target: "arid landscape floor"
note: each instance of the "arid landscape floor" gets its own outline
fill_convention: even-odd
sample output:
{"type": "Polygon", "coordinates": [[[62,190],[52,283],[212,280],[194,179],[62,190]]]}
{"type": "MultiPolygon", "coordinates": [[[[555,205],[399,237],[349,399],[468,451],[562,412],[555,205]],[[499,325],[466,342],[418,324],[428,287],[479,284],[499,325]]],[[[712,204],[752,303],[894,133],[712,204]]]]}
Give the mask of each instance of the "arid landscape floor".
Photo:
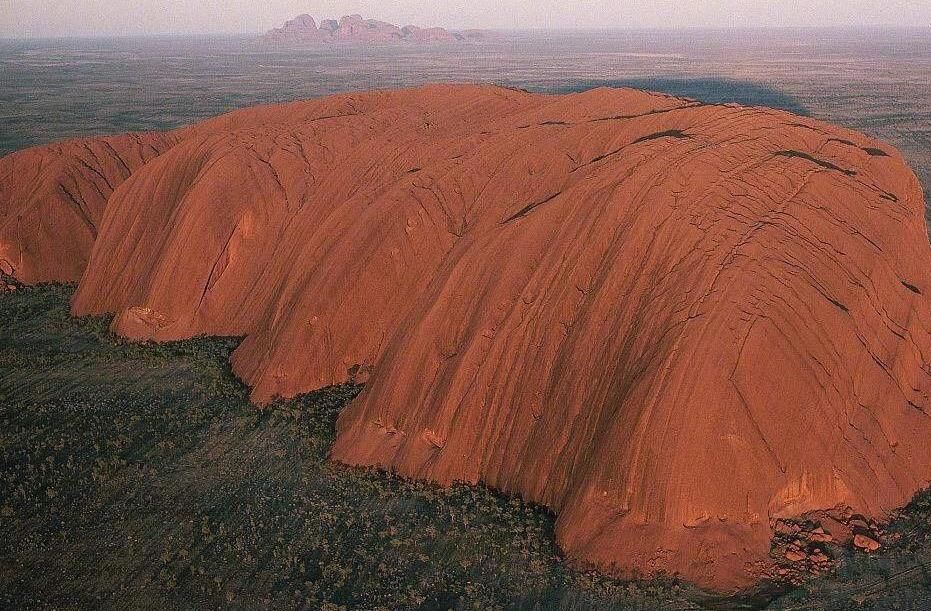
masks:
{"type": "Polygon", "coordinates": [[[440,488],[372,471],[348,468],[327,461],[337,412],[358,393],[358,386],[332,387],[259,411],[248,403],[247,389],[231,375],[227,358],[238,340],[205,338],[170,344],[132,344],[109,335],[105,318],[73,319],[68,313],[71,286],[47,285],[0,294],[0,559],[0,608],[140,608],[154,601],[166,608],[451,609],[853,609],[927,609],[931,601],[931,495],[922,492],[886,531],[895,542],[873,556],[825,545],[838,568],[795,587],[772,586],[752,595],[730,598],[712,596],[678,581],[623,582],[567,566],[552,540],[553,517],[540,508],[475,487],[440,488]]]}

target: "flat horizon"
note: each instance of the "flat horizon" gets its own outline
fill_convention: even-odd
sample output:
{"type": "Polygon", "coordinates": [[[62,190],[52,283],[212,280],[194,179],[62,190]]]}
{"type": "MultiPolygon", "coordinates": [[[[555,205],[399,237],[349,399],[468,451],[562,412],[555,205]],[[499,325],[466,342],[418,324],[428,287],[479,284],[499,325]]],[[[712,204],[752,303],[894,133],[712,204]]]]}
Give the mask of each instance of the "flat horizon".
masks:
{"type": "MultiPolygon", "coordinates": [[[[488,27],[480,28],[459,28],[451,27],[443,28],[451,31],[480,31],[518,34],[525,33],[564,33],[669,32],[760,31],[855,31],[872,30],[895,31],[927,31],[931,36],[931,26],[895,24],[840,24],[836,25],[728,25],[710,26],[706,25],[690,26],[622,26],[600,27],[535,27],[513,28],[488,27]]],[[[223,31],[196,33],[184,32],[158,32],[123,34],[70,34],[33,36],[29,35],[21,36],[0,34],[0,41],[86,40],[140,39],[159,38],[210,39],[215,38],[250,38],[264,35],[268,30],[247,31],[223,31]]],[[[349,42],[328,44],[355,44],[349,42]]]]}

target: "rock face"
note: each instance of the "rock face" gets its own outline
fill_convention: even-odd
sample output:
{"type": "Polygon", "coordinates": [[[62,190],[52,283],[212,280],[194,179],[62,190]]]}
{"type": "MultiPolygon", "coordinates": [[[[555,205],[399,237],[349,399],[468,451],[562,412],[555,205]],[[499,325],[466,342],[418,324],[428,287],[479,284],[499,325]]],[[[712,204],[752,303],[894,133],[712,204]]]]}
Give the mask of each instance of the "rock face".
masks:
{"type": "MultiPolygon", "coordinates": [[[[631,90],[596,90],[568,96],[546,96],[487,86],[436,86],[410,90],[357,94],[235,112],[171,135],[150,148],[121,139],[133,151],[92,233],[68,196],[41,199],[46,219],[73,219],[44,228],[22,222],[4,233],[4,253],[42,252],[13,272],[30,281],[75,275],[69,253],[98,235],[72,307],[76,314],[116,313],[113,330],[129,338],[167,340],[205,334],[246,336],[232,362],[259,404],[356,377],[368,379],[365,390],[340,417],[333,457],[349,464],[374,465],[439,482],[480,482],[546,505],[557,512],[557,541],[570,557],[624,575],[675,574],[722,591],[752,584],[771,568],[770,541],[777,521],[834,508],[879,521],[931,480],[931,260],[920,185],[896,151],[856,133],[779,111],[699,102],[631,90]]],[[[73,144],[24,152],[2,162],[5,218],[31,211],[31,188],[54,193],[54,185],[103,181],[73,144]],[[42,160],[41,179],[19,179],[24,159],[42,160]]]]}
{"type": "Polygon", "coordinates": [[[305,39],[311,41],[318,40],[322,40],[339,26],[331,27],[329,21],[325,22],[327,29],[318,29],[316,22],[312,16],[303,14],[285,23],[283,27],[274,29],[266,34],[266,38],[272,38],[281,40],[298,39],[305,39]]]}
{"type": "Polygon", "coordinates": [[[414,26],[400,27],[392,24],[372,19],[364,19],[359,15],[344,16],[339,21],[330,19],[322,21],[319,29],[313,17],[305,14],[285,23],[283,27],[268,32],[262,39],[267,42],[295,43],[349,42],[370,43],[413,42],[419,43],[438,42],[454,42],[464,40],[476,40],[482,38],[472,31],[467,35],[456,34],[439,27],[425,28],[414,26]]]}
{"type": "Polygon", "coordinates": [[[84,272],[108,199],[115,189],[136,170],[171,146],[179,136],[175,134],[137,134],[133,135],[70,141],[17,152],[0,159],[0,271],[30,283],[49,281],[76,282],[84,272]]]}

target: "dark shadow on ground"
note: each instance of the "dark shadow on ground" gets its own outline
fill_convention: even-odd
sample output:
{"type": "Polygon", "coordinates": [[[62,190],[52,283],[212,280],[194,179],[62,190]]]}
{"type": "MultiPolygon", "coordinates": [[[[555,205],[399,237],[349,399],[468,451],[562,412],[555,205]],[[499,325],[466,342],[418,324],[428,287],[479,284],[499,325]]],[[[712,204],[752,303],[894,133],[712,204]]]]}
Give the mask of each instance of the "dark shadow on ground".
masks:
{"type": "Polygon", "coordinates": [[[806,108],[794,97],[777,89],[759,83],[715,78],[641,78],[637,79],[605,80],[589,80],[571,81],[552,90],[556,94],[582,91],[598,87],[633,88],[660,92],[694,99],[709,103],[736,103],[752,106],[762,106],[780,109],[804,116],[809,114],[806,108]]]}

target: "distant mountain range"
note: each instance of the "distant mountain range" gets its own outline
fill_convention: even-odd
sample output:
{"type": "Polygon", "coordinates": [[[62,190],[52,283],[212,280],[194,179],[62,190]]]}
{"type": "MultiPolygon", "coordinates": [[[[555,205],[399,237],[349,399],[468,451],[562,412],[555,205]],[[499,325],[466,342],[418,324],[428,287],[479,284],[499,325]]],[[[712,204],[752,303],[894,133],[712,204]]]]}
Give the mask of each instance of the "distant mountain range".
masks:
{"type": "Polygon", "coordinates": [[[429,43],[479,41],[486,38],[486,33],[478,30],[455,32],[438,27],[423,28],[411,25],[402,27],[385,22],[372,19],[364,19],[360,14],[345,16],[340,19],[325,19],[318,25],[312,16],[303,14],[285,23],[282,27],[273,29],[264,35],[261,40],[268,42],[283,43],[320,43],[343,42],[370,43],[391,43],[396,42],[429,43]]]}

